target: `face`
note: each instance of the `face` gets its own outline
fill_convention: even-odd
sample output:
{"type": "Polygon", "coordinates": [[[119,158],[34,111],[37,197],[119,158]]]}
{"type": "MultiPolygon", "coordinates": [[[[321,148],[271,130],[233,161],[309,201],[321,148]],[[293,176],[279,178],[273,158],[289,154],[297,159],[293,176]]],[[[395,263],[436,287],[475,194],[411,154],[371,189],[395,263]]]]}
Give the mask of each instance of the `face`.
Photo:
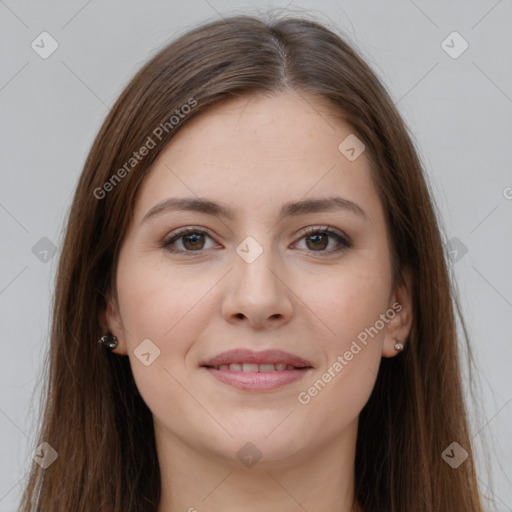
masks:
{"type": "Polygon", "coordinates": [[[253,96],[227,101],[191,120],[164,149],[143,182],[137,197],[133,220],[123,242],[117,269],[117,301],[111,300],[106,316],[109,329],[119,338],[117,353],[128,356],[139,391],[153,415],[157,439],[183,445],[209,456],[237,462],[237,452],[249,441],[258,448],[264,462],[305,459],[321,447],[335,443],[356,428],[359,414],[371,394],[382,357],[394,357],[396,339],[405,340],[411,323],[408,287],[392,288],[390,252],[383,208],[370,178],[370,162],[365,152],[351,160],[337,148],[354,130],[330,114],[327,106],[288,92],[271,97],[253,96]],[[196,204],[169,205],[160,204],[170,198],[195,200],[196,204]],[[211,202],[198,209],[199,199],[211,202]]]}

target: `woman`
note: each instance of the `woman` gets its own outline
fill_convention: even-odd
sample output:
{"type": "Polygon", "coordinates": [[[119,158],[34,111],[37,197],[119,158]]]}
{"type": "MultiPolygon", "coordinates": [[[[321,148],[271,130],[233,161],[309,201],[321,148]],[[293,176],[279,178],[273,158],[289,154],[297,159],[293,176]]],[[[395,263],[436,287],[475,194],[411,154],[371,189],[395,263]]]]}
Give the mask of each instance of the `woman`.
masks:
{"type": "Polygon", "coordinates": [[[370,68],[339,36],[317,22],[294,18],[265,20],[239,15],[200,26],[164,48],[136,74],[110,112],[89,154],[72,204],[57,277],[50,354],[48,395],[39,446],[20,511],[262,511],[482,511],[461,383],[454,308],[457,304],[451,287],[435,210],[413,143],[391,99],[370,68]]]}

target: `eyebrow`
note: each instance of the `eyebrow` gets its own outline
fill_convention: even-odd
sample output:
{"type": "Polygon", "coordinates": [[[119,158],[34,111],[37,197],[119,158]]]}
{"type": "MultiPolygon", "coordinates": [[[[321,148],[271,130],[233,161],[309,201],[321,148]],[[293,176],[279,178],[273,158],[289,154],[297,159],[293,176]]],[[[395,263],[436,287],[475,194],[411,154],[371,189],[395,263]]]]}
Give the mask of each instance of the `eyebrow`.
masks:
{"type": "MultiPolygon", "coordinates": [[[[141,225],[165,212],[172,211],[192,211],[225,218],[232,220],[236,217],[236,211],[226,204],[221,202],[217,202],[203,198],[182,198],[170,197],[154,205],[146,214],[142,220],[141,225]]],[[[357,203],[339,196],[334,197],[302,200],[294,202],[288,202],[283,205],[280,211],[279,218],[341,209],[355,214],[370,222],[368,215],[357,203]]]]}

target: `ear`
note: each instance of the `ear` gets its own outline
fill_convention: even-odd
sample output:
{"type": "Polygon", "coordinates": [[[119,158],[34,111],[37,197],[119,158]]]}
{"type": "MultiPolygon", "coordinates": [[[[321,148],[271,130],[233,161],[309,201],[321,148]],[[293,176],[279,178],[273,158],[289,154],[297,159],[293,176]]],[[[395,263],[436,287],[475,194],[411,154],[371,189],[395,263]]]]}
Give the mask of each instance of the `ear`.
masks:
{"type": "Polygon", "coordinates": [[[382,357],[393,357],[400,353],[394,347],[396,343],[402,343],[406,347],[412,323],[413,299],[412,295],[413,283],[413,277],[411,269],[407,267],[402,270],[400,278],[395,290],[393,292],[391,297],[388,311],[396,313],[391,319],[392,313],[388,314],[389,320],[386,330],[382,352],[382,357]]]}
{"type": "Polygon", "coordinates": [[[99,321],[103,333],[111,332],[117,339],[118,341],[117,347],[111,352],[121,355],[127,355],[127,349],[125,335],[125,331],[119,310],[119,305],[117,297],[114,297],[110,290],[105,297],[105,307],[100,312],[100,317],[99,321]]]}

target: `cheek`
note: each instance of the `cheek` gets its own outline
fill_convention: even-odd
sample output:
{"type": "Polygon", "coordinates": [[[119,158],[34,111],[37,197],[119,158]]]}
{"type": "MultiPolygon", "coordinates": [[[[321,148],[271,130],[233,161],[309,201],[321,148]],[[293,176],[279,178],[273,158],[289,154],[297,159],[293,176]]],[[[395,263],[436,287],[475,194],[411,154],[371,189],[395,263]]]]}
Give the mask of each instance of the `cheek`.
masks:
{"type": "Polygon", "coordinates": [[[357,339],[364,340],[364,334],[385,312],[388,306],[389,287],[390,283],[384,268],[375,266],[366,266],[360,265],[359,268],[348,266],[330,274],[323,284],[321,280],[316,282],[314,287],[308,287],[308,291],[304,290],[304,296],[308,306],[317,319],[316,323],[325,334],[324,338],[327,343],[325,350],[330,354],[348,350],[352,341],[357,339]]]}
{"type": "Polygon", "coordinates": [[[215,285],[215,280],[206,273],[199,276],[190,270],[172,266],[164,257],[154,256],[128,259],[124,262],[120,262],[118,273],[118,288],[121,304],[123,319],[129,341],[131,344],[140,342],[139,337],[154,339],[159,346],[166,347],[171,340],[173,349],[179,349],[179,340],[188,338],[182,334],[198,324],[196,320],[202,299],[207,291],[215,285]]]}
{"type": "MultiPolygon", "coordinates": [[[[201,299],[215,283],[205,275],[194,278],[187,274],[175,270],[171,271],[162,264],[142,260],[132,261],[119,264],[118,277],[118,287],[129,359],[136,385],[144,401],[155,417],[179,430],[183,424],[169,404],[180,404],[181,415],[197,423],[204,421],[196,404],[184,390],[188,388],[187,377],[186,357],[202,329],[201,318],[206,316],[201,308],[201,299]],[[141,355],[141,341],[150,339],[157,349],[149,345],[149,364],[144,364],[143,358],[136,357],[141,355]]],[[[187,433],[184,425],[182,435],[187,433]]]]}
{"type": "Polygon", "coordinates": [[[382,339],[384,332],[380,315],[386,312],[390,284],[382,261],[380,266],[364,264],[349,266],[330,276],[329,281],[322,286],[317,286],[314,293],[309,295],[308,304],[320,320],[316,322],[326,334],[323,338],[322,347],[326,355],[325,364],[319,371],[315,381],[308,382],[304,388],[300,402],[306,410],[313,411],[311,418],[323,418],[323,427],[326,435],[333,435],[349,423],[358,415],[368,399],[374,386],[381,358],[382,339]]]}
{"type": "MultiPolygon", "coordinates": [[[[134,377],[142,395],[149,406],[160,407],[159,402],[171,400],[181,392],[177,382],[185,382],[188,370],[192,369],[187,367],[188,355],[204,329],[205,322],[214,312],[204,310],[207,304],[213,307],[212,303],[205,300],[205,295],[218,283],[218,278],[207,273],[199,273],[189,269],[173,267],[159,257],[135,258],[120,260],[118,268],[118,289],[128,352],[134,377]],[[158,355],[150,365],[146,366],[137,358],[137,354],[141,354],[141,342],[148,339],[158,348],[148,350],[158,355]]],[[[150,360],[154,359],[151,353],[150,360]]]]}
{"type": "Polygon", "coordinates": [[[311,331],[312,335],[322,333],[314,342],[320,345],[325,355],[324,363],[313,379],[304,383],[298,406],[305,409],[311,429],[322,429],[327,437],[336,435],[357,417],[369,398],[374,386],[380,363],[384,328],[375,330],[375,324],[386,311],[388,294],[388,283],[378,269],[361,269],[357,271],[349,270],[339,272],[324,285],[316,287],[314,293],[308,295],[307,303],[310,310],[314,312],[316,331],[311,331]]]}

